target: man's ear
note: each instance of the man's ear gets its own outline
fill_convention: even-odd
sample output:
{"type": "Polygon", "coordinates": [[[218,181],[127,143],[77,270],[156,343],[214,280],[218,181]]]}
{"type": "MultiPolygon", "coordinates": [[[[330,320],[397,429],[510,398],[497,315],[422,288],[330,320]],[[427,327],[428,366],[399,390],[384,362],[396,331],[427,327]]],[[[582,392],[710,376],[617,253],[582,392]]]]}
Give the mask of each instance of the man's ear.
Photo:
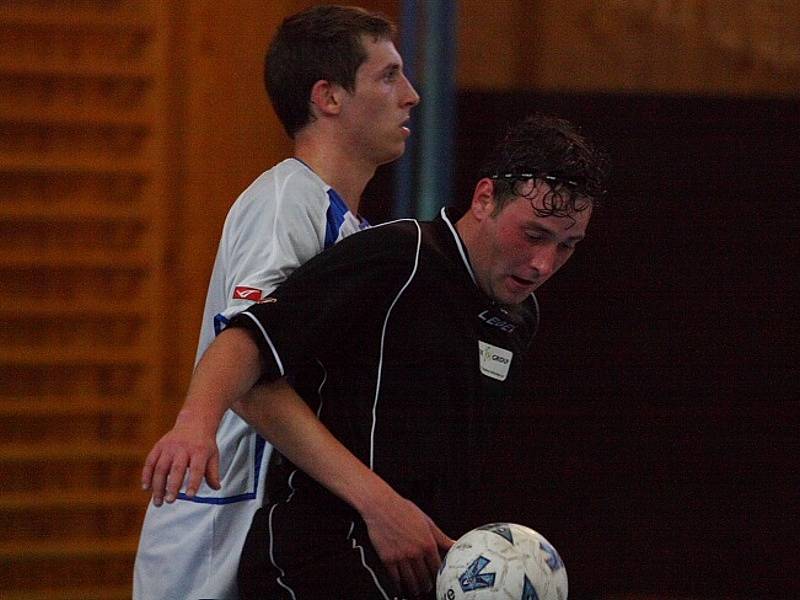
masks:
{"type": "Polygon", "coordinates": [[[495,209],[494,192],[494,181],[488,178],[482,178],[475,186],[471,203],[470,210],[477,220],[481,220],[492,215],[495,209]]]}
{"type": "Polygon", "coordinates": [[[310,95],[310,101],[312,106],[312,110],[316,110],[321,115],[337,115],[341,110],[343,89],[338,85],[325,80],[318,80],[312,87],[310,95]]]}

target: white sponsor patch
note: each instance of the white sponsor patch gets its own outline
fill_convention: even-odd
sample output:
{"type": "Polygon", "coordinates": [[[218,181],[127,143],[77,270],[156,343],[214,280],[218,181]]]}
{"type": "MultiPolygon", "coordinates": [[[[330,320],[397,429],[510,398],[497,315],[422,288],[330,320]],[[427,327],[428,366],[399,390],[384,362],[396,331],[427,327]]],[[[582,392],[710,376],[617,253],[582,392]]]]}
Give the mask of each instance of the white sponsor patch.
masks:
{"type": "Polygon", "coordinates": [[[478,340],[480,368],[482,374],[504,382],[507,377],[513,355],[511,351],[478,340]]]}

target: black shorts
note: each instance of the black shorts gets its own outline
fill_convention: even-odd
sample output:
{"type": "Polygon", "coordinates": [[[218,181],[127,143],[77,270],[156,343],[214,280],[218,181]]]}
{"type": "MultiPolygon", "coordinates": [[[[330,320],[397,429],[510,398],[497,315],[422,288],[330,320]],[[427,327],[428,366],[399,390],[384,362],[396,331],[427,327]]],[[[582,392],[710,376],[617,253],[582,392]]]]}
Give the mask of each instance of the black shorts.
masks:
{"type": "Polygon", "coordinates": [[[365,523],[355,514],[349,513],[342,514],[289,501],[265,505],[255,515],[242,552],[238,575],[239,592],[242,600],[395,600],[403,597],[390,579],[370,542],[365,523]]]}

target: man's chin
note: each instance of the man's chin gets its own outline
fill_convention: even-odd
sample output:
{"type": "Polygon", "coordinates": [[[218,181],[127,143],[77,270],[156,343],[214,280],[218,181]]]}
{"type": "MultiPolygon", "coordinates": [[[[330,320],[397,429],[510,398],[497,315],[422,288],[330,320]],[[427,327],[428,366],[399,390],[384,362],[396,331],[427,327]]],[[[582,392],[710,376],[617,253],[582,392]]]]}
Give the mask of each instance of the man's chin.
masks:
{"type": "Polygon", "coordinates": [[[393,162],[398,159],[404,154],[405,150],[405,143],[403,142],[399,147],[399,148],[392,152],[386,154],[385,158],[377,164],[385,164],[393,162]]]}

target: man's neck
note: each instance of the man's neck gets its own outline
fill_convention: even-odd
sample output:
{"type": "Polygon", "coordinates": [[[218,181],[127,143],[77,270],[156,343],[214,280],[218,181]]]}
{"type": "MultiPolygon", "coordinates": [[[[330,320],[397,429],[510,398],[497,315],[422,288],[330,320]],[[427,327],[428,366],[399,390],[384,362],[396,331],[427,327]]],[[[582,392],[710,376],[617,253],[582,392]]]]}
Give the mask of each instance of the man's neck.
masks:
{"type": "Polygon", "coordinates": [[[348,154],[346,150],[334,144],[310,143],[297,139],[295,147],[295,157],[307,164],[318,176],[335,190],[344,200],[353,214],[358,214],[361,197],[366,186],[375,173],[376,165],[365,163],[348,154]]]}

